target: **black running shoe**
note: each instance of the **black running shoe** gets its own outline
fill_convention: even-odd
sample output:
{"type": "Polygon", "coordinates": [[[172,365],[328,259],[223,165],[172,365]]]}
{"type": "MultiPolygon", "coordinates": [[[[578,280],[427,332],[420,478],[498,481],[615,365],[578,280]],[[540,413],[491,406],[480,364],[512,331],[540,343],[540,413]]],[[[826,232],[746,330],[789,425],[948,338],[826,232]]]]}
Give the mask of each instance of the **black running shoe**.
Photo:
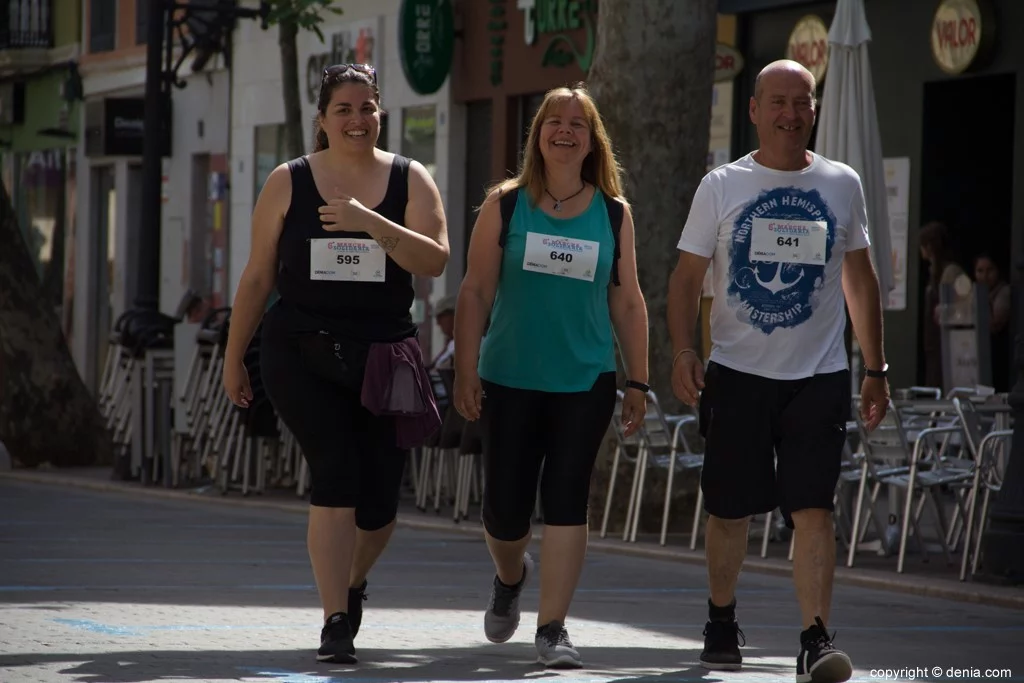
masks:
{"type": "Polygon", "coordinates": [[[323,662],[346,663],[357,663],[352,632],[346,613],[338,612],[328,618],[321,632],[321,644],[317,654],[317,660],[323,662]]]}
{"type": "Polygon", "coordinates": [[[367,600],[366,590],[367,586],[367,581],[365,580],[358,588],[349,588],[348,593],[348,619],[351,627],[353,640],[357,636],[361,623],[363,612],[363,601],[367,600]]]}
{"type": "Polygon", "coordinates": [[[851,660],[845,653],[835,648],[832,642],[833,636],[829,636],[820,617],[815,617],[815,624],[801,634],[801,651],[797,659],[796,683],[843,683],[851,678],[853,672],[851,660]]]}
{"type": "Polygon", "coordinates": [[[740,630],[736,619],[730,620],[709,620],[706,624],[703,634],[705,638],[704,649],[700,657],[700,663],[706,668],[711,670],[734,671],[740,670],[742,665],[742,656],[740,652],[740,640],[742,639],[742,645],[746,645],[744,633],[740,630]]]}

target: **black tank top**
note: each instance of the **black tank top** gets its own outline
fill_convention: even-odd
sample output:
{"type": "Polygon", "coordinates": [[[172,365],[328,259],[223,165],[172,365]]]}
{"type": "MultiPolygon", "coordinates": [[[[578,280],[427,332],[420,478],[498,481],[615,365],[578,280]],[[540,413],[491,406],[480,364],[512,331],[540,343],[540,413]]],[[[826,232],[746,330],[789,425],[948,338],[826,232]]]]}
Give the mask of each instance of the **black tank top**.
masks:
{"type": "MultiPolygon", "coordinates": [[[[331,237],[372,239],[366,232],[333,232],[322,229],[318,208],[326,204],[316,187],[307,156],[288,162],[292,183],[291,201],[278,244],[279,265],[277,287],[283,305],[296,315],[288,316],[298,331],[326,328],[335,334],[365,341],[395,341],[415,335],[417,329],[412,320],[411,308],[415,295],[412,276],[385,254],[385,282],[332,281],[314,280],[310,277],[310,239],[331,237]]],[[[409,159],[395,154],[392,164],[385,198],[372,210],[403,227],[408,196],[408,179],[409,159]]]]}

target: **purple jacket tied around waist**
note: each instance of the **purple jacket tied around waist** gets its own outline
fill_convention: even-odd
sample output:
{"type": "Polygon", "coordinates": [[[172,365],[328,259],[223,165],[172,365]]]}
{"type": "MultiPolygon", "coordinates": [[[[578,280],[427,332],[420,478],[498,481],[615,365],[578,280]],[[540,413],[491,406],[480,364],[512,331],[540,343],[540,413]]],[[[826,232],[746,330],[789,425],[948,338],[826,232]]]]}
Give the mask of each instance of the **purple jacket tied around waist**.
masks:
{"type": "Polygon", "coordinates": [[[420,346],[414,336],[398,342],[390,343],[375,343],[370,346],[361,392],[361,402],[371,413],[378,416],[389,415],[394,417],[398,448],[413,448],[421,445],[442,426],[428,375],[423,364],[420,346]]]}

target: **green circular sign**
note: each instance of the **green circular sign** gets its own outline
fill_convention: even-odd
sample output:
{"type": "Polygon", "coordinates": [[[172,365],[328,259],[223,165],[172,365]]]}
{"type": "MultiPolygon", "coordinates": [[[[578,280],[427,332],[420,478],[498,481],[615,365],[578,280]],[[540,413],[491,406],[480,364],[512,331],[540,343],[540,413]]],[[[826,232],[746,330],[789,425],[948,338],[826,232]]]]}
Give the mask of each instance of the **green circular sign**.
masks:
{"type": "Polygon", "coordinates": [[[415,92],[425,95],[434,93],[441,87],[449,73],[453,57],[454,39],[454,14],[451,0],[402,0],[399,16],[399,50],[402,66],[407,80],[415,92]]]}

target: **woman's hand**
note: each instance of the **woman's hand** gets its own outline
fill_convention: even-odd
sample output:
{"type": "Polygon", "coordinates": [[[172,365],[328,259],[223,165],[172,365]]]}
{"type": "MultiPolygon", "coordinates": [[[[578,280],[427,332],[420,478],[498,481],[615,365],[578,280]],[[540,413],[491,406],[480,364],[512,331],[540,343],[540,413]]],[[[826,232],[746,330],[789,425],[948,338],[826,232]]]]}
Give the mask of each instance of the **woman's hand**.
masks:
{"type": "Polygon", "coordinates": [[[457,372],[454,385],[454,405],[461,416],[469,421],[475,421],[480,417],[484,395],[481,381],[477,372],[471,371],[469,372],[457,372]]]}
{"type": "Polygon", "coordinates": [[[627,388],[624,394],[621,419],[625,437],[629,437],[636,433],[643,423],[646,415],[646,395],[638,389],[632,388],[627,388]]]}
{"type": "Polygon", "coordinates": [[[374,212],[363,205],[357,200],[336,189],[333,197],[329,199],[326,205],[319,207],[319,213],[323,229],[330,231],[359,232],[366,232],[369,219],[374,212]]]}
{"type": "Polygon", "coordinates": [[[230,400],[237,406],[244,408],[249,407],[253,397],[247,370],[243,362],[225,362],[222,377],[223,386],[230,400]]]}

